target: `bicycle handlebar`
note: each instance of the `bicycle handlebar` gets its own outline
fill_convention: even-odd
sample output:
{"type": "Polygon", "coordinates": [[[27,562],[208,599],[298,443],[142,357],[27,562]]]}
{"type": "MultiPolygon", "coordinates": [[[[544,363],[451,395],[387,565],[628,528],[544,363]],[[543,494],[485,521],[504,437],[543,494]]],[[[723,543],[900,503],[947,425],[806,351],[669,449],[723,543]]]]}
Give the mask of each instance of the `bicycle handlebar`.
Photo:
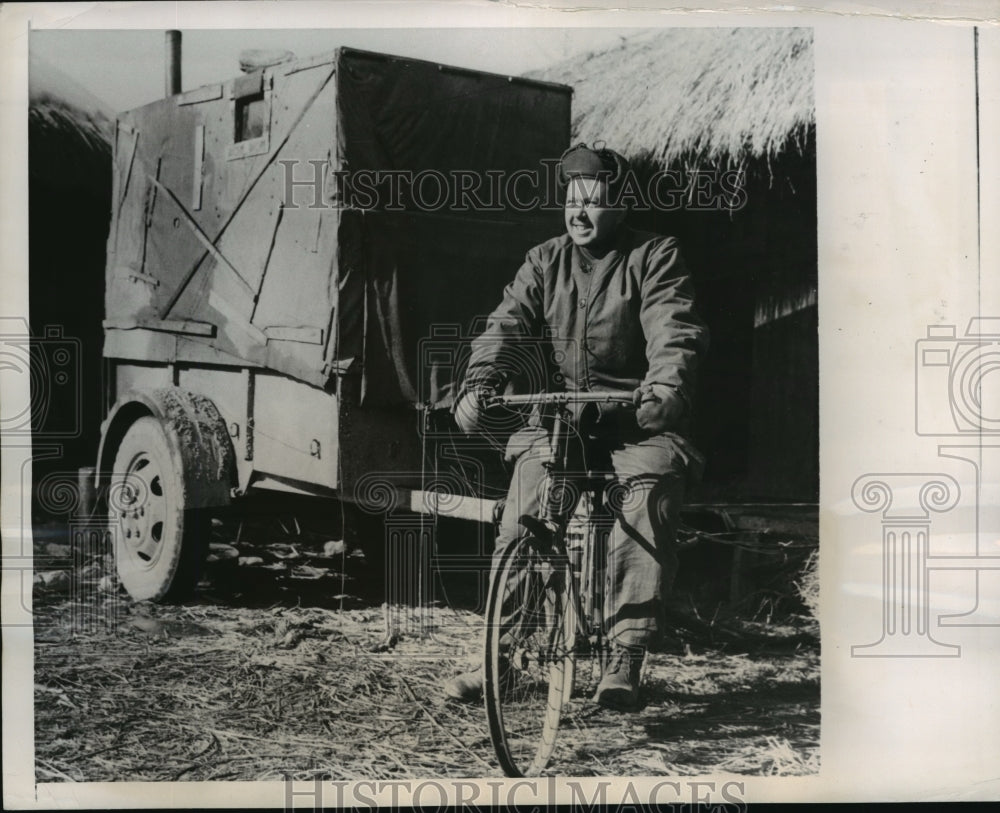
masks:
{"type": "Polygon", "coordinates": [[[577,392],[549,392],[515,395],[497,395],[492,397],[485,402],[484,406],[517,405],[579,404],[584,403],[616,403],[634,406],[633,393],[629,391],[581,391],[577,392]]]}

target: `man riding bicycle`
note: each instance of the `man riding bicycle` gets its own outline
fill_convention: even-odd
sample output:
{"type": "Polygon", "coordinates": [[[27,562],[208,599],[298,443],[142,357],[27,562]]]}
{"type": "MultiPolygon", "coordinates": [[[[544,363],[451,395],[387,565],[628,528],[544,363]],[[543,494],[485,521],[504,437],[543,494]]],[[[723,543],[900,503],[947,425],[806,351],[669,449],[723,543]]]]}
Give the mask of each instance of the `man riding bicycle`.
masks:
{"type": "MultiPolygon", "coordinates": [[[[527,337],[544,337],[556,347],[552,380],[530,382],[537,389],[560,387],[570,391],[632,390],[636,410],[603,404],[593,413],[581,412],[577,426],[577,471],[608,472],[619,485],[619,499],[611,501],[617,519],[607,547],[608,578],[604,618],[613,650],[593,699],[607,708],[628,709],[636,707],[644,654],[662,632],[664,600],[676,570],[675,536],[678,513],[688,477],[700,470],[701,458],[688,439],[695,371],[707,344],[707,328],[694,311],[692,284],[675,239],[634,231],[624,223],[626,210],[617,200],[630,168],[623,157],[610,149],[591,149],[581,144],[565,152],[560,163],[560,180],[566,185],[565,218],[567,233],[532,248],[481,335],[475,339],[455,414],[459,427],[467,434],[483,430],[488,397],[506,388],[512,375],[508,351],[527,337]]],[[[516,462],[496,543],[497,554],[526,534],[518,517],[537,514],[547,441],[546,427],[538,421],[513,436],[507,452],[516,462]]],[[[447,695],[465,701],[481,697],[483,672],[475,670],[453,678],[446,686],[447,695]]]]}

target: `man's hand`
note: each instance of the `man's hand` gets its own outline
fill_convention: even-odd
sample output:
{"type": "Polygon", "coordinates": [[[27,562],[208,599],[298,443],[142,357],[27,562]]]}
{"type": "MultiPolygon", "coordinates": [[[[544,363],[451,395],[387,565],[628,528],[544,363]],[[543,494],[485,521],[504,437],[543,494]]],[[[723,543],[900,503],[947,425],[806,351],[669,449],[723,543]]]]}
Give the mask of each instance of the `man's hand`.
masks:
{"type": "Polygon", "coordinates": [[[640,386],[633,394],[633,400],[636,406],[636,419],[640,428],[652,434],[657,434],[674,429],[684,414],[684,402],[673,388],[659,384],[640,386]]]}
{"type": "Polygon", "coordinates": [[[485,386],[471,388],[461,399],[455,410],[455,420],[460,430],[465,434],[472,434],[482,431],[481,424],[486,405],[492,398],[496,396],[496,392],[493,388],[485,386]]]}

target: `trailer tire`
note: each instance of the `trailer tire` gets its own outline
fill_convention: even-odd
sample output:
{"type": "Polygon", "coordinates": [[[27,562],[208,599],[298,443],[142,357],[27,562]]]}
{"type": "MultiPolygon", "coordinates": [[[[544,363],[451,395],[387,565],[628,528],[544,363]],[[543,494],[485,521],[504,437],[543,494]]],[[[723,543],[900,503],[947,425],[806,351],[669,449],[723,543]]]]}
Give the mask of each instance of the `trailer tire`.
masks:
{"type": "Polygon", "coordinates": [[[119,580],[134,600],[179,601],[189,597],[196,586],[207,549],[211,528],[209,516],[202,510],[192,508],[184,470],[185,462],[173,423],[146,414],[129,425],[117,450],[108,493],[108,516],[119,580]]]}

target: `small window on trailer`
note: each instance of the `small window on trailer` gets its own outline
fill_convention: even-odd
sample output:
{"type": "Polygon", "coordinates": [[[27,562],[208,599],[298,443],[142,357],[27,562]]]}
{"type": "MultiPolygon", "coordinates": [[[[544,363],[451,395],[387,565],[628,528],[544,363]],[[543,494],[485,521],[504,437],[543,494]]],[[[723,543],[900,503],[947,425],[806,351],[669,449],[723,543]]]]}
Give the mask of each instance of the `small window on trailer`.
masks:
{"type": "Polygon", "coordinates": [[[265,118],[267,111],[263,90],[256,94],[237,99],[235,106],[235,122],[234,142],[240,142],[262,137],[265,129],[265,118]]]}
{"type": "Polygon", "coordinates": [[[234,160],[267,153],[270,147],[271,108],[272,96],[270,82],[265,80],[262,70],[234,79],[231,94],[232,133],[233,142],[226,147],[226,160],[234,160]]]}

